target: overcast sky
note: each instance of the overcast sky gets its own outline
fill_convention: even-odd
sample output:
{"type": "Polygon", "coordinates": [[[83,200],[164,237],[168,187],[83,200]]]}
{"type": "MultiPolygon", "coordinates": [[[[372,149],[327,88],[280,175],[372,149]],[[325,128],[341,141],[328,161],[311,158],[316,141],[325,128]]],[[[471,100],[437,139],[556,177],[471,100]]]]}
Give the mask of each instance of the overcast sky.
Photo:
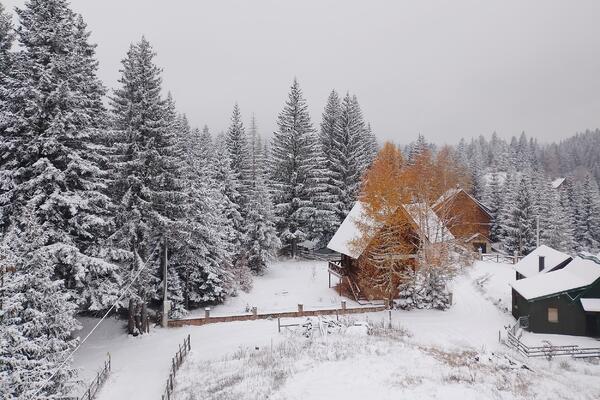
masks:
{"type": "MultiPolygon", "coordinates": [[[[194,125],[208,124],[214,133],[226,129],[234,102],[239,103],[246,122],[254,112],[263,135],[272,132],[294,75],[298,78],[309,104],[313,123],[318,126],[328,93],[334,88],[342,93],[349,91],[357,95],[366,118],[379,138],[405,143],[414,139],[419,132],[437,143],[454,143],[461,137],[470,137],[497,131],[501,136],[510,137],[523,131],[544,141],[560,139],[586,129],[600,127],[600,1],[474,1],[282,0],[168,0],[71,0],[74,10],[83,14],[92,32],[92,40],[97,43],[101,77],[109,88],[115,88],[121,61],[130,43],[145,35],[158,53],[157,62],[164,70],[164,88],[174,95],[180,111],[186,113],[194,125]]],[[[25,0],[0,0],[10,9],[24,4],[25,0]]]]}

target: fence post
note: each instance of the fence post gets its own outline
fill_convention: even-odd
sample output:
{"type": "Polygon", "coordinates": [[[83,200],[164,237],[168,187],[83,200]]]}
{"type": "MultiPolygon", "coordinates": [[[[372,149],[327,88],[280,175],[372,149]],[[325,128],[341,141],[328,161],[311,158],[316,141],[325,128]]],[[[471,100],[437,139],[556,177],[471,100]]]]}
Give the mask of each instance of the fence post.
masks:
{"type": "Polygon", "coordinates": [[[303,304],[298,304],[298,312],[300,315],[301,317],[303,314],[303,304]]]}
{"type": "Polygon", "coordinates": [[[277,320],[278,326],[278,333],[282,332],[281,331],[281,328],[280,319],[278,316],[277,320]]]}
{"type": "Polygon", "coordinates": [[[253,319],[256,319],[257,317],[257,307],[253,307],[252,310],[253,319]]]}
{"type": "Polygon", "coordinates": [[[210,318],[210,307],[206,307],[205,310],[205,317],[206,319],[210,318]]]}
{"type": "Polygon", "coordinates": [[[190,334],[188,334],[188,350],[191,350],[191,347],[190,334]]]}
{"type": "Polygon", "coordinates": [[[341,308],[343,313],[345,313],[346,309],[346,302],[347,301],[343,300],[341,302],[341,308]]]}

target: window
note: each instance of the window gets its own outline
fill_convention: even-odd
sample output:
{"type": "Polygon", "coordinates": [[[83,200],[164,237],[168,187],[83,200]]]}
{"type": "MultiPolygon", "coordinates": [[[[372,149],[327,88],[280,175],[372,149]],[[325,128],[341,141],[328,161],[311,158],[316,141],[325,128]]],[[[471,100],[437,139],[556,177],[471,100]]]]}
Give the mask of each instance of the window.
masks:
{"type": "Polygon", "coordinates": [[[558,308],[554,308],[550,307],[548,309],[548,322],[554,323],[558,323],[559,322],[558,317],[558,308]]]}

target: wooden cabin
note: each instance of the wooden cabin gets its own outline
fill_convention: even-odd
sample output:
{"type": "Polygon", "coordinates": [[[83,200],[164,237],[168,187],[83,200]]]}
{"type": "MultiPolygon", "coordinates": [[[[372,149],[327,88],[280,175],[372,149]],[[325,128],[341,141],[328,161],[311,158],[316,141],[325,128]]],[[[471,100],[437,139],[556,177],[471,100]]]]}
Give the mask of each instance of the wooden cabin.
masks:
{"type": "Polygon", "coordinates": [[[438,216],[445,224],[455,238],[459,239],[468,244],[476,251],[481,250],[482,253],[487,253],[491,251],[490,231],[492,223],[492,216],[489,208],[476,199],[464,190],[460,188],[456,188],[448,191],[438,199],[432,208],[438,216]]]}
{"type": "MultiPolygon", "coordinates": [[[[418,204],[404,205],[394,212],[392,217],[393,223],[376,225],[364,212],[364,206],[361,202],[357,202],[343,222],[327,246],[331,250],[340,253],[341,259],[336,262],[330,262],[330,287],[332,274],[340,279],[339,288],[350,292],[358,302],[386,298],[386,291],[378,288],[373,282],[373,277],[376,273],[366,260],[371,259],[377,259],[395,261],[401,260],[404,267],[409,268],[414,268],[416,264],[416,256],[421,244],[421,240],[426,240],[431,243],[440,245],[454,239],[450,231],[445,228],[433,210],[425,208],[418,204]],[[386,248],[395,248],[395,253],[377,254],[377,243],[383,235],[391,239],[393,243],[386,242],[386,248]],[[365,239],[363,235],[366,226],[373,235],[365,239]]],[[[395,288],[399,285],[400,281],[393,282],[391,286],[395,288]]]]}
{"type": "Polygon", "coordinates": [[[531,277],[519,279],[511,284],[513,289],[512,314],[517,319],[524,317],[528,320],[528,330],[537,333],[559,334],[600,337],[600,258],[589,256],[578,256],[561,269],[537,274],[531,277]]]}

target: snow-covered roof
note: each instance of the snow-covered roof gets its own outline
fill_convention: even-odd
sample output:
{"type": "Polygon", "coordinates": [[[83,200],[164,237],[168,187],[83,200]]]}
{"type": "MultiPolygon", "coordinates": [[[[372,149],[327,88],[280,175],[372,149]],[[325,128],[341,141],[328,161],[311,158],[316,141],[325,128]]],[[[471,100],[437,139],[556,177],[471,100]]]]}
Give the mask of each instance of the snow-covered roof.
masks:
{"type": "Polygon", "coordinates": [[[356,259],[360,256],[367,246],[367,243],[357,243],[355,239],[359,239],[361,233],[357,222],[368,224],[375,224],[364,211],[364,207],[360,201],[357,201],[336,232],[326,247],[334,251],[351,257],[356,259]]]}
{"type": "Polygon", "coordinates": [[[582,298],[581,301],[582,306],[585,311],[590,312],[600,312],[600,299],[598,298],[582,298]]]}
{"type": "Polygon", "coordinates": [[[416,224],[420,230],[431,243],[440,243],[455,239],[454,238],[450,231],[443,223],[433,209],[422,203],[414,203],[412,204],[404,205],[405,209],[416,224]]]}
{"type": "Polygon", "coordinates": [[[600,261],[595,261],[595,259],[586,259],[577,257],[564,268],[547,274],[539,274],[532,277],[519,280],[512,282],[511,285],[521,296],[528,300],[549,296],[589,286],[600,278],[600,261]]]}
{"type": "Polygon", "coordinates": [[[555,189],[561,186],[565,180],[566,178],[562,177],[564,178],[558,178],[552,181],[551,186],[555,189]]]}
{"type": "MultiPolygon", "coordinates": [[[[336,232],[330,241],[327,246],[331,250],[349,256],[356,259],[363,253],[368,243],[356,240],[362,235],[359,225],[364,224],[377,230],[376,222],[371,219],[364,211],[364,206],[361,202],[357,201],[336,232]]],[[[447,229],[434,211],[424,205],[415,203],[403,206],[407,213],[413,220],[414,223],[431,243],[440,243],[446,241],[453,240],[454,238],[450,231],[447,229]]]]}
{"type": "Polygon", "coordinates": [[[515,270],[526,278],[532,277],[537,274],[549,272],[559,265],[567,261],[572,258],[570,255],[551,248],[545,245],[541,245],[517,263],[514,267],[515,270]],[[545,268],[541,271],[539,271],[539,256],[544,256],[544,262],[545,268]]]}

